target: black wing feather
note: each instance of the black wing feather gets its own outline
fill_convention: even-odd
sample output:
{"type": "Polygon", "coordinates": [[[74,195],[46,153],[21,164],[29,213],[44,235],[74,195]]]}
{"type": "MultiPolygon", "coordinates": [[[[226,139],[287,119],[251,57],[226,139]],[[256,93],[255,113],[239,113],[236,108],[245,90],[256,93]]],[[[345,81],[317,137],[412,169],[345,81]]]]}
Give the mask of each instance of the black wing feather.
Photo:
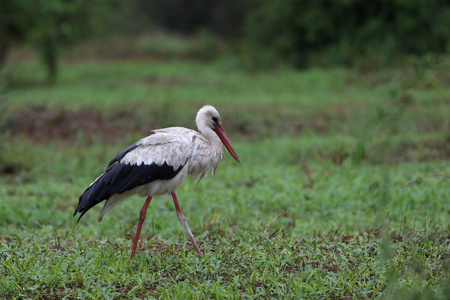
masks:
{"type": "Polygon", "coordinates": [[[139,146],[138,144],[133,144],[118,154],[108,165],[105,172],[92,184],[85,191],[80,197],[78,206],[74,212],[74,216],[78,213],[82,213],[77,221],[91,208],[101,202],[108,199],[115,194],[119,194],[156,180],[169,180],[173,178],[180,172],[184,165],[182,165],[176,170],[165,162],[161,166],[154,163],[148,165],[144,164],[138,165],[121,163],[120,160],[129,152],[139,146]]]}
{"type": "Polygon", "coordinates": [[[138,147],[141,144],[138,142],[129,146],[116,155],[109,163],[106,168],[107,171],[114,163],[119,161],[121,159],[129,152],[138,147]]]}

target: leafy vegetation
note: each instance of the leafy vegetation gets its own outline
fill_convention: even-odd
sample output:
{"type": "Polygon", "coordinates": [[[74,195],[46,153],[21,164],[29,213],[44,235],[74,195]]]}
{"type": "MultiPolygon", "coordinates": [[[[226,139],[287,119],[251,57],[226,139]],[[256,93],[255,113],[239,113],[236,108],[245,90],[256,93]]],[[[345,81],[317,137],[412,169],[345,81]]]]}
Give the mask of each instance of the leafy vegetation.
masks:
{"type": "MultiPolygon", "coordinates": [[[[111,1],[21,0],[11,0],[0,3],[0,68],[7,59],[10,48],[19,42],[28,44],[38,50],[46,68],[46,76],[50,84],[56,80],[60,53],[68,46],[72,47],[75,41],[86,40],[101,33],[112,39],[117,36],[138,37],[146,31],[151,37],[161,31],[179,35],[186,39],[194,38],[201,45],[191,45],[194,52],[200,51],[203,59],[219,58],[225,53],[233,53],[247,69],[272,69],[283,64],[296,67],[333,66],[383,67],[404,60],[405,56],[439,55],[448,54],[450,47],[450,7],[447,1],[438,0],[420,1],[409,1],[399,0],[367,3],[360,0],[311,1],[295,0],[268,1],[264,0],[243,0],[225,1],[221,0],[199,1],[193,4],[188,0],[141,0],[131,1],[117,0],[111,1]]],[[[167,55],[164,48],[167,44],[156,41],[157,47],[151,46],[145,53],[157,52],[167,55]]],[[[127,39],[121,39],[124,52],[135,51],[128,47],[127,39]]]]}
{"type": "Polygon", "coordinates": [[[88,56],[80,61],[72,60],[80,54],[76,50],[65,57],[59,84],[49,86],[32,55],[25,55],[6,70],[5,90],[0,96],[2,101],[0,175],[0,295],[9,298],[219,298],[274,298],[445,299],[450,285],[449,163],[450,150],[448,58],[430,58],[412,61],[402,68],[366,72],[348,69],[314,69],[306,71],[279,70],[274,73],[246,73],[235,67],[235,61],[226,59],[209,63],[177,57],[171,59],[132,57],[123,59],[88,56]],[[100,207],[94,208],[77,224],[72,215],[80,194],[116,153],[156,127],[179,125],[193,128],[195,112],[205,103],[215,105],[221,113],[225,127],[243,163],[237,164],[227,156],[213,180],[205,179],[199,183],[186,181],[178,190],[180,203],[205,255],[199,258],[177,219],[170,197],[162,197],[151,202],[141,237],[140,254],[128,265],[131,244],[143,198],[133,197],[108,214],[100,224],[96,222],[100,207]]]}
{"type": "Polygon", "coordinates": [[[82,0],[74,1],[50,0],[38,1],[24,0],[11,0],[0,3],[0,68],[4,64],[11,47],[18,42],[25,42],[39,51],[42,62],[46,69],[46,77],[49,82],[55,81],[57,76],[59,51],[63,45],[73,44],[77,40],[88,37],[106,29],[104,23],[110,24],[109,32],[112,30],[111,22],[105,22],[109,18],[113,18],[116,7],[120,5],[122,14],[126,14],[125,10],[126,6],[119,0],[112,1],[108,4],[102,1],[86,1],[82,0]]]}
{"type": "Polygon", "coordinates": [[[254,44],[267,51],[252,51],[248,56],[257,65],[265,61],[274,64],[280,61],[296,66],[339,65],[385,65],[401,58],[401,55],[422,55],[428,53],[446,53],[449,49],[448,37],[450,36],[450,9],[449,4],[439,0],[423,3],[419,1],[366,2],[357,0],[325,1],[314,1],[288,0],[278,1],[256,0],[246,19],[248,44],[254,44]]]}

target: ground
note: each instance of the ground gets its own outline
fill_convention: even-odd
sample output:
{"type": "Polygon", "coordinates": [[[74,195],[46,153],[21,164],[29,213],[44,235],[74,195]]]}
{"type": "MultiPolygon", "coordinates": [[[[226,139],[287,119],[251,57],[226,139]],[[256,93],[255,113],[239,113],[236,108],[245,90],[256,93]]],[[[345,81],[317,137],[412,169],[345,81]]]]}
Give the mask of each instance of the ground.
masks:
{"type": "Polygon", "coordinates": [[[202,298],[278,298],[387,299],[392,298],[445,299],[450,285],[450,237],[449,214],[450,99],[448,59],[444,58],[373,70],[343,69],[278,70],[271,72],[250,72],[241,69],[231,57],[208,61],[192,55],[176,55],[172,57],[121,55],[106,58],[96,55],[76,52],[64,55],[59,81],[52,86],[45,83],[41,67],[32,53],[19,49],[2,75],[1,115],[0,175],[0,240],[1,244],[0,293],[10,298],[202,298]],[[177,219],[170,197],[155,199],[150,205],[137,254],[133,262],[127,263],[139,213],[145,199],[133,197],[108,214],[100,224],[96,222],[101,207],[94,208],[77,224],[72,215],[82,192],[101,172],[113,156],[155,128],[179,125],[195,129],[194,115],[203,104],[213,104],[221,113],[224,126],[242,162],[238,165],[228,155],[213,179],[207,178],[199,183],[186,181],[178,190],[180,204],[205,255],[200,259],[177,219]]]}

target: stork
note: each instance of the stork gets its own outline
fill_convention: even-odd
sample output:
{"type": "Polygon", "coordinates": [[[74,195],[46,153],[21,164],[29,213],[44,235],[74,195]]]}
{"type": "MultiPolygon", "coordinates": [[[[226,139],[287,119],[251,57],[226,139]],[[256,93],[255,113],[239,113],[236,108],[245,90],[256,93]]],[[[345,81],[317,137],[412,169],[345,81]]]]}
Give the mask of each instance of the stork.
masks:
{"type": "Polygon", "coordinates": [[[237,163],[240,161],[222,125],[221,118],[218,112],[213,106],[206,105],[197,112],[196,121],[199,132],[181,127],[174,127],[152,130],[148,136],[124,149],[111,160],[103,173],[94,181],[90,185],[80,197],[78,206],[73,215],[80,213],[79,221],[86,212],[97,204],[106,200],[98,219],[99,223],[106,213],[130,196],[136,194],[147,198],[140,212],[137,230],[133,243],[130,260],[134,257],[142,227],[150,201],[153,197],[167,194],[171,194],[178,217],[199,255],[202,253],[188,225],[177,198],[176,189],[189,175],[192,179],[199,177],[201,179],[209,173],[213,176],[219,162],[223,157],[223,144],[237,163]]]}

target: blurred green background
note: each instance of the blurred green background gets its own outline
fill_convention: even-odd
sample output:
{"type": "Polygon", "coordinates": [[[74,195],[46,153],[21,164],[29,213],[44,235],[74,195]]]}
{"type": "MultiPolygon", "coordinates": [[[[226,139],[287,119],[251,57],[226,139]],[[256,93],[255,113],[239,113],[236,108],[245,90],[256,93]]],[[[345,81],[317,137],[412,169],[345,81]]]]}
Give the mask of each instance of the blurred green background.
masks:
{"type": "MultiPolygon", "coordinates": [[[[38,51],[45,65],[48,79],[55,80],[60,56],[78,42],[88,39],[95,40],[109,36],[137,37],[146,34],[154,36],[159,32],[183,38],[196,35],[202,45],[193,45],[182,54],[201,59],[212,59],[226,52],[239,56],[241,66],[249,69],[270,68],[283,64],[297,67],[320,66],[357,66],[374,67],[385,66],[411,55],[418,56],[431,53],[441,54],[450,52],[450,8],[447,1],[439,0],[422,1],[418,0],[368,1],[361,0],[315,1],[289,0],[274,1],[258,0],[205,0],[199,1],[177,0],[159,1],[155,0],[113,1],[14,0],[1,2],[0,11],[0,64],[5,64],[14,46],[23,43],[31,45],[38,51]]],[[[124,41],[128,46],[109,45],[108,50],[98,54],[105,56],[121,56],[135,54],[149,54],[170,55],[174,49],[158,49],[157,45],[139,45],[138,40],[124,41]]]]}

